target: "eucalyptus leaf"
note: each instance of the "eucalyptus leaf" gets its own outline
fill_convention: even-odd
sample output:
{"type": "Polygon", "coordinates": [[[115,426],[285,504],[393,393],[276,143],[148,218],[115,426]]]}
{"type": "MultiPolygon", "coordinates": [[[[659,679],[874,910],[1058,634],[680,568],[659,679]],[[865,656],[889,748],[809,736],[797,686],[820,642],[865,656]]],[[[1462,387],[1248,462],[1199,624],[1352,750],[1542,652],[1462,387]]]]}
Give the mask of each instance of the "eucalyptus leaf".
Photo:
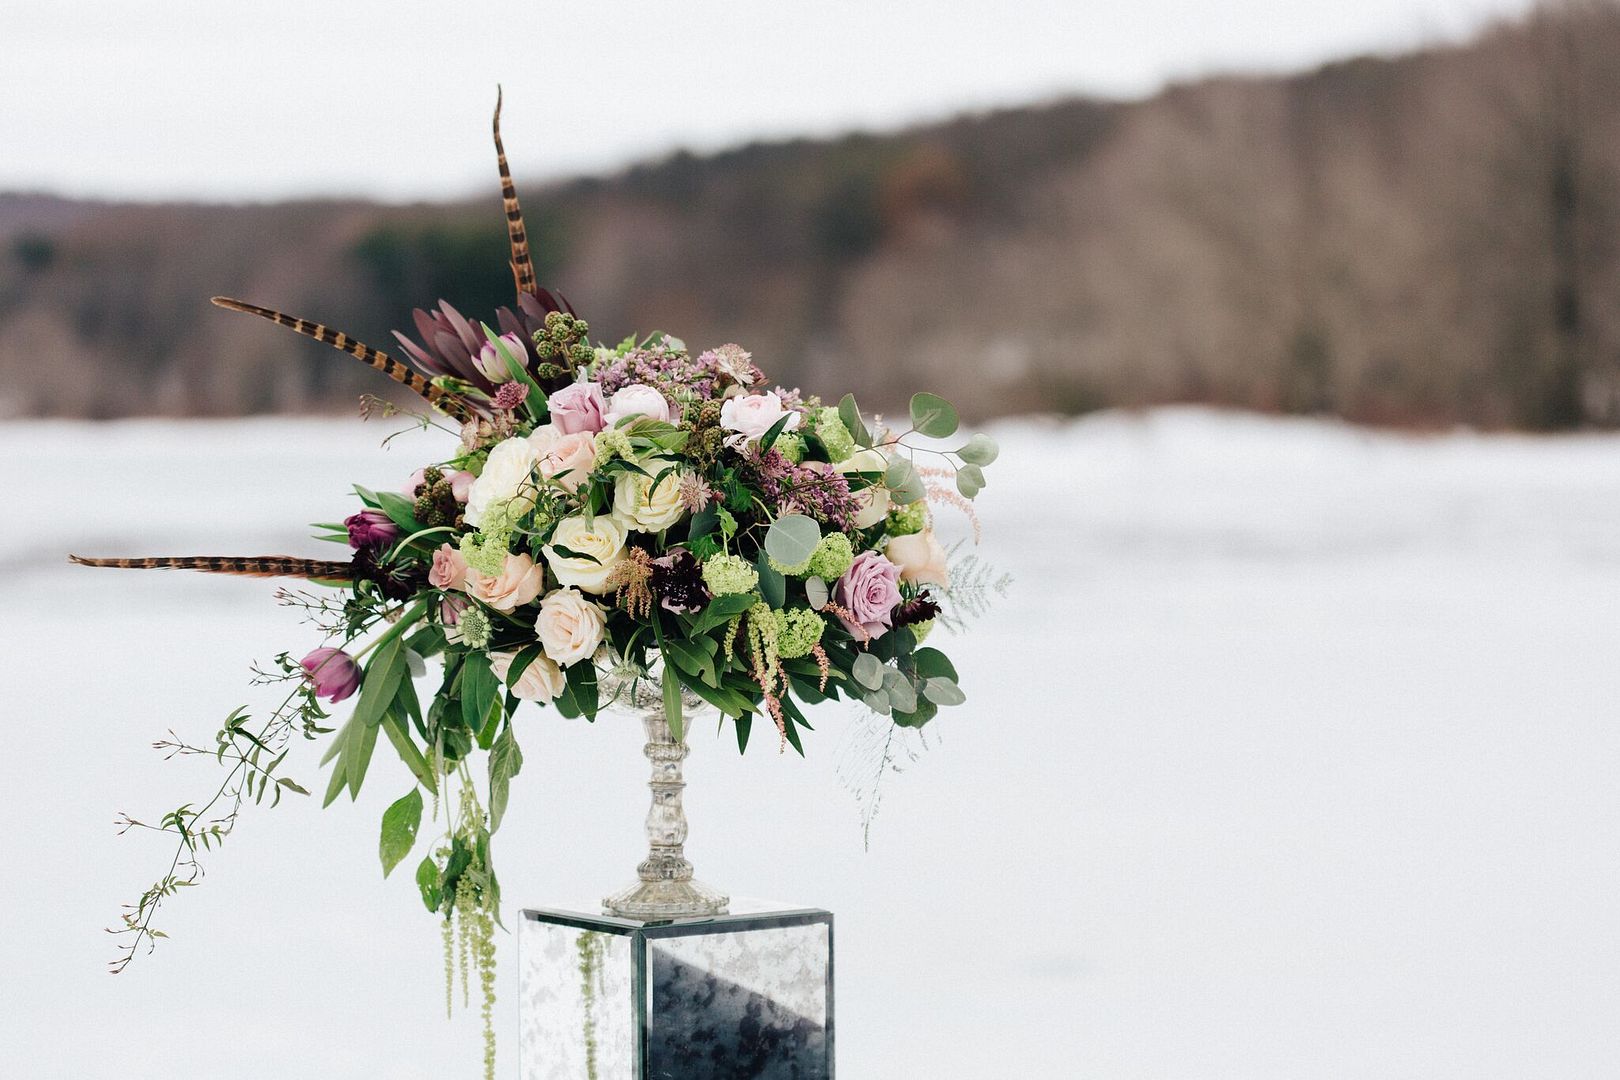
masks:
{"type": "Polygon", "coordinates": [[[768,529],[764,543],[765,550],[779,565],[791,567],[801,566],[810,559],[821,539],[820,528],[812,518],[801,514],[788,514],[777,518],[768,529]]]}
{"type": "Polygon", "coordinates": [[[934,677],[926,680],[923,685],[923,692],[929,701],[941,706],[952,706],[964,704],[966,697],[953,679],[941,677],[934,677]]]}
{"type": "Polygon", "coordinates": [[[955,453],[965,463],[982,467],[992,464],[999,455],[999,448],[994,439],[982,433],[976,433],[955,453]]]}
{"type": "Polygon", "coordinates": [[[985,479],[982,469],[977,465],[969,464],[961,467],[956,474],[956,485],[959,492],[965,497],[970,499],[976,496],[985,486],[985,479]]]}
{"type": "Polygon", "coordinates": [[[863,695],[862,700],[866,706],[881,715],[889,715],[892,710],[888,694],[881,690],[875,690],[863,695]]]}
{"type": "Polygon", "coordinates": [[[885,667],[878,658],[869,653],[862,653],[856,656],[850,672],[858,684],[869,690],[875,691],[883,686],[885,667]]]}
{"type": "Polygon", "coordinates": [[[413,787],[411,791],[388,807],[382,818],[379,851],[385,878],[391,873],[392,869],[408,855],[415,841],[421,821],[423,802],[419,788],[413,787]]]}
{"type": "Polygon", "coordinates": [[[924,392],[914,395],[910,402],[910,417],[913,428],[922,435],[938,438],[945,438],[954,434],[960,425],[956,409],[946,400],[936,395],[924,392]]]}
{"type": "Polygon", "coordinates": [[[805,580],[805,589],[807,600],[812,608],[819,611],[825,608],[830,599],[830,587],[826,580],[819,576],[811,576],[805,580]]]}
{"type": "Polygon", "coordinates": [[[838,412],[840,419],[856,443],[862,447],[870,447],[872,442],[871,435],[862,420],[859,409],[853,395],[847,394],[839,401],[838,412]]]}

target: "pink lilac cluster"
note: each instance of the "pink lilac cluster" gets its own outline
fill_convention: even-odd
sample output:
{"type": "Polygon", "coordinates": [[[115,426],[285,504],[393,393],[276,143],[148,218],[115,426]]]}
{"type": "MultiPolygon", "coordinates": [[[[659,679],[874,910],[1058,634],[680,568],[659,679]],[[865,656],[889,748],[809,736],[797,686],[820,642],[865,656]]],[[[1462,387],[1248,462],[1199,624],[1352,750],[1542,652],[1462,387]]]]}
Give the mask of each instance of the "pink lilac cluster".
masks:
{"type": "Polygon", "coordinates": [[[641,383],[656,387],[667,393],[683,389],[704,400],[717,398],[726,385],[739,381],[734,374],[739,371],[756,383],[764,376],[741,349],[740,363],[736,354],[719,350],[708,350],[695,359],[685,352],[660,345],[647,348],[634,349],[600,370],[598,377],[603,393],[610,396],[627,385],[641,383]]]}
{"type": "Polygon", "coordinates": [[[803,513],[839,531],[848,531],[859,508],[859,502],[850,490],[847,477],[826,464],[818,462],[794,463],[774,447],[763,452],[751,452],[746,456],[762,495],[780,513],[803,513]]]}

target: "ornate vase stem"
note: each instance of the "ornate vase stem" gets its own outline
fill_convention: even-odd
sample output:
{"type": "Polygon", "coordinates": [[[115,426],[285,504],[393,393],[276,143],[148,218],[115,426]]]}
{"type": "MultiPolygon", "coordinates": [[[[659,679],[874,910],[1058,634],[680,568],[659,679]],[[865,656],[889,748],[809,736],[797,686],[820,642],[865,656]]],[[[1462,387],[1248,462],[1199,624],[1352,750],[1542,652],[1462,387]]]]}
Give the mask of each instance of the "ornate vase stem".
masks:
{"type": "Polygon", "coordinates": [[[694,880],[692,866],[683,854],[688,828],[682,804],[683,781],[682,764],[689,750],[685,742],[672,739],[659,696],[657,704],[637,702],[647,741],[643,750],[651,764],[651,805],[646,821],[649,855],[638,867],[638,882],[604,899],[604,913],[618,917],[653,920],[725,914],[728,908],[729,898],[694,880]]]}

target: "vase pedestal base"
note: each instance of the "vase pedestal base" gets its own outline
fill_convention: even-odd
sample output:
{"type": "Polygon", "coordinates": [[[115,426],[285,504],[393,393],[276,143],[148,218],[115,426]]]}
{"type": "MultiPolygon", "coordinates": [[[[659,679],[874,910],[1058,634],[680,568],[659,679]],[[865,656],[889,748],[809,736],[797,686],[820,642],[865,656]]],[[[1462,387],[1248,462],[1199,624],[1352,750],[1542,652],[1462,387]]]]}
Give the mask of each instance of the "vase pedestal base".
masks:
{"type": "Polygon", "coordinates": [[[688,876],[685,880],[641,880],[603,900],[603,914],[612,917],[644,921],[667,920],[725,915],[729,909],[729,898],[688,876]]]}
{"type": "Polygon", "coordinates": [[[832,915],[828,912],[738,899],[727,914],[675,919],[634,919],[557,909],[523,910],[519,929],[521,1078],[527,1080],[830,1080],[834,1076],[832,915]]]}

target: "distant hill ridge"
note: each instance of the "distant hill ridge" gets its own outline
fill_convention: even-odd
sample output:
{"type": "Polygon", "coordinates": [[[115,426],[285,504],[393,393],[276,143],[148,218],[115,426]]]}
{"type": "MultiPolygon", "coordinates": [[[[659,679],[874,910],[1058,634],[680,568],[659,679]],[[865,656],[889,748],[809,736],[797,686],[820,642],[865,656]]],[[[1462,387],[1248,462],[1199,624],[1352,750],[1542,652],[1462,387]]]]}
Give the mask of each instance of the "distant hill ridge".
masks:
{"type": "MultiPolygon", "coordinates": [[[[902,132],[759,144],[701,157],[683,153],[610,176],[522,190],[543,282],[567,294],[603,340],[663,328],[698,346],[740,341],[777,380],[892,407],[906,388],[925,384],[981,415],[1193,400],[1279,411],[1326,411],[1369,422],[1556,428],[1620,420],[1620,5],[1568,5],[1494,28],[1467,45],[1337,63],[1291,77],[1211,77],[1129,104],[1077,99],[967,116],[902,132]]],[[[99,203],[0,193],[0,415],[211,415],[352,408],[357,394],[387,389],[372,373],[328,350],[207,306],[213,293],[238,295],[329,323],[386,349],[412,309],[443,298],[482,317],[512,294],[494,183],[486,199],[395,208],[347,199],[240,205],[99,203]]]]}

